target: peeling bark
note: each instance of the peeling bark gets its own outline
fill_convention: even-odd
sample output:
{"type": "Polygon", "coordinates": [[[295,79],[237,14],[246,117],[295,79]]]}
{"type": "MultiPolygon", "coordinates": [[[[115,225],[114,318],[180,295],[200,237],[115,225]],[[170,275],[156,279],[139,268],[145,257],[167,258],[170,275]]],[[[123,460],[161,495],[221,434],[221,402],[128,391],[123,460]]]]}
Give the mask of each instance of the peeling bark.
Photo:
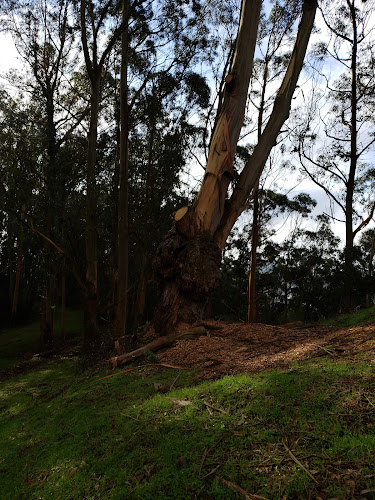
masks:
{"type": "Polygon", "coordinates": [[[261,5],[261,0],[247,0],[243,2],[239,28],[234,58],[231,70],[226,80],[223,105],[212,137],[205,175],[194,208],[196,222],[200,232],[206,232],[212,234],[220,224],[224,210],[227,191],[230,182],[233,178],[233,167],[232,163],[235,155],[237,144],[244,118],[248,91],[253,64],[253,60],[257,36],[261,5]]]}

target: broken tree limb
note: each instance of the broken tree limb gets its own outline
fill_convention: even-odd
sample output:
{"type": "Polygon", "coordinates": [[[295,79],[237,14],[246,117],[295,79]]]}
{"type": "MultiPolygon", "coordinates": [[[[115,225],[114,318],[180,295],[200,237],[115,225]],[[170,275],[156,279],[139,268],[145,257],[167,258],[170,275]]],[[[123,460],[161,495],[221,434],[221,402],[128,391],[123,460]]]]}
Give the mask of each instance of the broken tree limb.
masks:
{"type": "Polygon", "coordinates": [[[184,234],[187,232],[189,232],[190,220],[189,214],[188,216],[189,210],[188,206],[184,206],[177,210],[175,214],[174,219],[176,227],[180,234],[186,235],[184,234]]]}
{"type": "Polygon", "coordinates": [[[184,339],[197,338],[201,336],[206,335],[206,329],[203,327],[196,327],[194,328],[158,338],[149,343],[142,347],[128,353],[118,356],[112,357],[109,361],[112,368],[132,361],[139,358],[147,351],[155,352],[165,347],[168,347],[174,344],[176,341],[184,339]]]}

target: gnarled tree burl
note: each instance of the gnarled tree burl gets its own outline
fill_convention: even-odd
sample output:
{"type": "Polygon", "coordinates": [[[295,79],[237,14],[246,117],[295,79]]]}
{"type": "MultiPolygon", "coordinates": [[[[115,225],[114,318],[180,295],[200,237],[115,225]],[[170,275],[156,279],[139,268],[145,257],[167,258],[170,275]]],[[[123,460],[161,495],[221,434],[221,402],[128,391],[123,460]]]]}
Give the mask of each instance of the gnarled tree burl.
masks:
{"type": "Polygon", "coordinates": [[[243,0],[235,53],[231,70],[226,79],[223,103],[212,138],[205,174],[197,198],[192,207],[182,207],[177,211],[173,227],[160,245],[153,264],[159,287],[159,303],[155,312],[154,323],[156,330],[168,334],[178,322],[193,322],[206,316],[209,311],[210,294],[219,286],[221,254],[227,238],[235,222],[246,206],[250,194],[264,166],[283,124],[288,117],[292,98],[303,63],[314,21],[317,4],[316,0],[303,0],[302,14],[290,61],[279,90],[269,119],[250,158],[232,189],[232,194],[228,198],[228,188],[234,177],[233,161],[244,117],[253,62],[262,0],[243,0]]]}

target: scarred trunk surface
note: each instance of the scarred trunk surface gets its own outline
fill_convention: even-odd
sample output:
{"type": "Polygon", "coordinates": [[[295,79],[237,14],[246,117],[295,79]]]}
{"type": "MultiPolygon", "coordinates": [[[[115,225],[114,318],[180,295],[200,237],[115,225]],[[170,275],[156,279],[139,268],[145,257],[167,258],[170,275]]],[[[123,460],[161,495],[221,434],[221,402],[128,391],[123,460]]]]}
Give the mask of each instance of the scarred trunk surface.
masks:
{"type": "Polygon", "coordinates": [[[167,235],[158,250],[154,263],[154,269],[159,285],[159,304],[155,313],[154,324],[156,331],[162,334],[170,333],[178,322],[192,323],[198,319],[204,319],[210,313],[210,297],[213,291],[219,286],[221,275],[220,269],[221,257],[221,251],[211,236],[206,234],[199,235],[190,240],[180,235],[174,227],[167,235]]]}

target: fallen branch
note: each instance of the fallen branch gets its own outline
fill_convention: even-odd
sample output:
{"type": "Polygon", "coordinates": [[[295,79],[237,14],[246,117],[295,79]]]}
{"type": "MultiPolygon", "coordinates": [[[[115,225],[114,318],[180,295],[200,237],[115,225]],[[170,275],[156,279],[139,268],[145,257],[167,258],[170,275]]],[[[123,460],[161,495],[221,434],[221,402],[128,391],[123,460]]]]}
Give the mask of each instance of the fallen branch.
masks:
{"type": "Polygon", "coordinates": [[[147,351],[155,352],[163,348],[173,345],[176,341],[184,339],[195,338],[206,335],[206,331],[204,327],[198,327],[187,330],[181,331],[181,332],[165,336],[156,339],[144,346],[128,353],[113,357],[109,361],[112,368],[132,361],[141,357],[147,351]]]}
{"type": "Polygon", "coordinates": [[[205,322],[202,321],[198,323],[197,326],[201,326],[209,330],[221,330],[225,327],[223,326],[212,324],[205,322]]]}

